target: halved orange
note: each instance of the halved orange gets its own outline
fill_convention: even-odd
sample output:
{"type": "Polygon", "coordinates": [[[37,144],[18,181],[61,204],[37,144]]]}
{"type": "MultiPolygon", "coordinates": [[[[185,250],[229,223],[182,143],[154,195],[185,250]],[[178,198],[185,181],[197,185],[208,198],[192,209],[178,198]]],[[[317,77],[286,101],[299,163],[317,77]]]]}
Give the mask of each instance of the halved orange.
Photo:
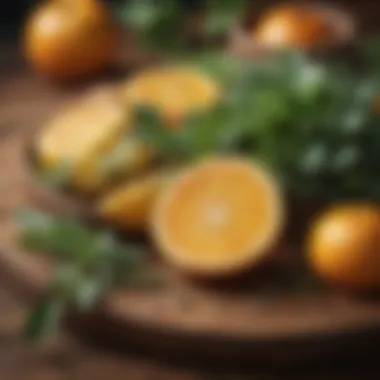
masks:
{"type": "Polygon", "coordinates": [[[191,67],[164,66],[150,69],[139,74],[135,77],[128,81],[124,88],[124,96],[128,104],[152,106],[157,109],[168,123],[168,125],[174,128],[179,126],[184,117],[192,111],[198,111],[207,110],[216,104],[219,98],[221,91],[217,83],[204,73],[191,67]]]}
{"type": "Polygon", "coordinates": [[[185,170],[158,198],[152,214],[152,231],[154,240],[165,258],[171,263],[189,272],[197,275],[215,277],[236,274],[248,269],[260,262],[267,255],[279,236],[283,221],[283,202],[281,192],[273,176],[261,165],[245,159],[233,157],[211,158],[185,170]]]}

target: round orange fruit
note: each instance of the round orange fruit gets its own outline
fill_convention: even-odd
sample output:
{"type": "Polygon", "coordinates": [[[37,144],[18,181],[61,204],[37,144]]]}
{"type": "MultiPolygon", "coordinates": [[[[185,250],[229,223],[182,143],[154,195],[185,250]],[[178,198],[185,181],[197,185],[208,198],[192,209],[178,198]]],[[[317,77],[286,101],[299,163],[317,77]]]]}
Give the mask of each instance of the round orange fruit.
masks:
{"type": "Polygon", "coordinates": [[[195,69],[187,67],[168,67],[164,67],[154,68],[141,73],[126,83],[124,90],[124,95],[128,103],[134,105],[150,106],[156,108],[167,122],[169,126],[174,128],[178,127],[185,116],[194,111],[201,111],[211,109],[217,102],[221,92],[219,86],[209,77],[205,74],[195,69]]]}
{"type": "Polygon", "coordinates": [[[91,76],[106,68],[115,61],[118,47],[118,31],[111,17],[99,0],[51,0],[36,8],[27,23],[25,33],[25,46],[27,59],[37,71],[51,79],[62,81],[91,76]]]}
{"type": "Polygon", "coordinates": [[[155,204],[152,215],[152,234],[159,250],[167,261],[188,272],[199,276],[220,277],[242,273],[263,260],[278,237],[283,221],[283,206],[281,193],[275,179],[262,166],[240,158],[228,157],[224,158],[211,158],[183,171],[167,189],[162,192],[155,204]]]}
{"type": "Polygon", "coordinates": [[[351,290],[359,291],[380,289],[380,209],[377,205],[367,204],[353,204],[336,207],[326,212],[317,219],[311,231],[308,241],[308,254],[311,265],[314,270],[320,277],[333,284],[351,290]]]}
{"type": "Polygon", "coordinates": [[[286,5],[277,6],[271,9],[266,13],[262,17],[255,32],[255,36],[260,44],[273,48],[311,48],[323,45],[328,42],[331,33],[330,26],[324,17],[322,12],[318,11],[315,7],[309,5],[291,4],[284,4],[286,5]]]}

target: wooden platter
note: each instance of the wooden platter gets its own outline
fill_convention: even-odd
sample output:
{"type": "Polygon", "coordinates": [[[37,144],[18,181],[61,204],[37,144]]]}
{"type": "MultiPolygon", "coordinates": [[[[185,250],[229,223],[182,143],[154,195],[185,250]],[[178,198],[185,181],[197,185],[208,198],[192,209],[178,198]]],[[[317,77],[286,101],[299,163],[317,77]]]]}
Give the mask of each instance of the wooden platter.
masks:
{"type": "MultiPolygon", "coordinates": [[[[188,355],[219,360],[236,359],[283,361],[300,360],[335,353],[357,348],[359,339],[366,342],[368,335],[380,338],[380,303],[376,301],[350,298],[330,290],[294,291],[294,278],[299,269],[293,247],[284,247],[278,254],[278,261],[237,281],[212,286],[193,282],[185,278],[157,259],[152,251],[152,264],[163,277],[163,285],[157,288],[128,290],[108,297],[100,308],[91,315],[79,317],[77,326],[103,339],[116,341],[127,347],[133,342],[160,352],[169,350],[172,355],[188,355]]],[[[1,272],[9,276],[23,293],[31,296],[43,291],[49,276],[49,264],[39,257],[20,251],[17,246],[17,229],[9,215],[15,208],[26,205],[82,216],[85,209],[78,201],[48,189],[39,182],[28,163],[27,148],[33,131],[29,128],[19,128],[4,140],[0,151],[1,175],[1,239],[0,260],[1,272]]],[[[26,113],[24,124],[29,119],[26,113]]]]}

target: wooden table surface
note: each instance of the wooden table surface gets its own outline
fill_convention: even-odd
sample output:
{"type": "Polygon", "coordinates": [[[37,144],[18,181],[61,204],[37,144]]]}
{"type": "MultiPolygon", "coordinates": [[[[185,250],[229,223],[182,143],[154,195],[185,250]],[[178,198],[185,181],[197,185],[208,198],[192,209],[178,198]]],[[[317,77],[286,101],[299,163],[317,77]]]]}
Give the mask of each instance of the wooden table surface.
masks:
{"type": "MultiPolygon", "coordinates": [[[[380,347],[377,342],[373,342],[372,349],[354,357],[343,357],[326,363],[314,362],[303,366],[279,368],[240,366],[228,366],[223,363],[206,363],[172,360],[166,357],[152,357],[134,347],[122,352],[110,347],[83,341],[66,332],[62,333],[55,341],[44,347],[28,346],[23,340],[20,333],[26,312],[26,303],[13,288],[0,268],[0,380],[88,380],[118,379],[139,380],[181,380],[270,379],[286,378],[311,380],[316,379],[355,380],[380,378],[380,347]]],[[[5,138],[11,133],[17,133],[17,121],[21,114],[29,113],[40,114],[41,121],[54,111],[54,97],[58,96],[56,90],[52,90],[51,95],[52,106],[45,103],[32,110],[29,105],[30,100],[38,96],[38,91],[46,91],[49,86],[34,75],[27,69],[13,46],[0,46],[0,144],[5,143],[5,138]]],[[[0,219],[9,218],[9,211],[0,196],[0,219]]],[[[367,12],[373,23],[378,5],[367,12]]],[[[71,95],[72,88],[59,93],[60,98],[71,95]]],[[[0,183],[0,192],[6,189],[5,183],[0,183]]],[[[2,231],[0,229],[0,244],[2,231]]]]}

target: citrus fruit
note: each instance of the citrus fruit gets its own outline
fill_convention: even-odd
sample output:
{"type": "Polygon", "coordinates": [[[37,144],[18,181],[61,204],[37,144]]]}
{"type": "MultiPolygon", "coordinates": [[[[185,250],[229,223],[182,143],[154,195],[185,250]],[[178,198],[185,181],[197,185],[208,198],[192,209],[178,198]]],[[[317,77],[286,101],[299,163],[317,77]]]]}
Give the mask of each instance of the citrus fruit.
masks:
{"type": "Polygon", "coordinates": [[[331,27],[323,15],[323,13],[312,6],[304,4],[283,4],[285,5],[276,6],[264,14],[259,21],[257,29],[254,32],[258,42],[263,45],[273,48],[311,48],[323,45],[327,43],[331,35],[331,27]]]}
{"type": "Polygon", "coordinates": [[[210,78],[205,74],[195,69],[187,67],[160,67],[147,70],[139,74],[127,82],[124,91],[124,95],[128,103],[135,105],[151,106],[157,109],[171,127],[178,127],[185,116],[193,111],[198,111],[207,110],[216,104],[220,94],[219,86],[210,78]]]}
{"type": "Polygon", "coordinates": [[[380,289],[380,209],[377,205],[367,204],[351,204],[332,208],[318,218],[312,228],[308,241],[308,255],[312,267],[320,277],[337,286],[358,291],[380,289]]]}
{"type": "MultiPolygon", "coordinates": [[[[48,173],[58,169],[63,165],[70,165],[73,172],[70,185],[79,190],[89,193],[95,193],[101,190],[107,185],[113,174],[111,169],[103,165],[104,161],[132,129],[132,122],[129,114],[114,90],[110,88],[104,89],[103,88],[92,92],[68,107],[62,111],[45,126],[37,137],[36,146],[36,154],[39,165],[44,172],[48,173]]],[[[138,149],[131,140],[122,146],[127,150],[126,146],[131,145],[135,146],[116,163],[128,174],[133,166],[137,165],[136,169],[141,169],[141,160],[143,146],[138,149]]],[[[148,164],[148,156],[144,163],[148,164]]]]}
{"type": "Polygon", "coordinates": [[[112,19],[100,1],[96,0],[51,0],[36,8],[27,23],[25,33],[25,47],[28,60],[37,71],[50,78],[61,81],[90,76],[102,70],[115,61],[118,48],[118,31],[112,19]]]}
{"type": "Polygon", "coordinates": [[[278,237],[283,221],[283,208],[281,192],[274,178],[260,165],[247,160],[233,157],[220,158],[211,158],[185,170],[162,193],[155,204],[152,216],[152,231],[154,240],[165,258],[171,263],[186,271],[197,275],[214,277],[237,274],[252,267],[264,258],[278,237]]]}
{"type": "Polygon", "coordinates": [[[122,184],[115,189],[105,194],[98,202],[97,208],[100,214],[105,220],[121,229],[126,230],[142,231],[146,230],[149,225],[150,214],[154,203],[159,193],[168,182],[170,177],[167,173],[157,172],[147,174],[122,184]]]}

